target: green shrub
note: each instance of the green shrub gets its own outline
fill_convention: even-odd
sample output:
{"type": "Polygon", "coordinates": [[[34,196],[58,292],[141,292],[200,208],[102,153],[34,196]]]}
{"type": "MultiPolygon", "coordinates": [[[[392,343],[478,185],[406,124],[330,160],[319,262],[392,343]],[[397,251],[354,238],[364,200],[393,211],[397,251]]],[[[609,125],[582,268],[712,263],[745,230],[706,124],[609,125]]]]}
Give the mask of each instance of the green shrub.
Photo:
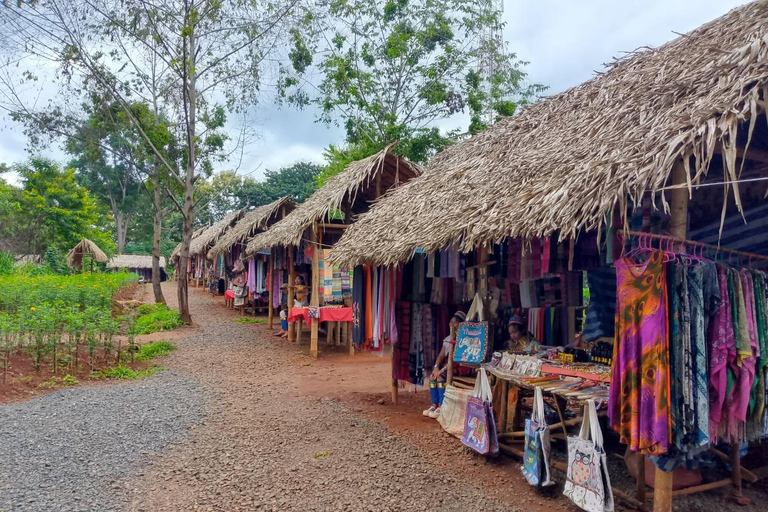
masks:
{"type": "Polygon", "coordinates": [[[178,348],[169,342],[163,341],[159,341],[157,342],[153,342],[140,346],[136,359],[138,361],[143,361],[151,359],[155,357],[165,356],[169,355],[172,351],[178,348]]]}
{"type": "Polygon", "coordinates": [[[180,314],[176,311],[168,309],[165,304],[157,304],[153,305],[146,305],[140,306],[140,313],[143,306],[152,306],[149,308],[144,308],[145,313],[140,315],[130,329],[130,333],[137,335],[150,334],[155,332],[172,330],[181,325],[182,325],[180,314]]]}
{"type": "Polygon", "coordinates": [[[110,368],[97,373],[95,377],[123,380],[135,380],[144,378],[153,375],[158,371],[162,369],[162,367],[158,365],[153,365],[143,370],[136,371],[122,365],[110,368]]]}
{"type": "Polygon", "coordinates": [[[14,268],[15,262],[15,258],[13,254],[9,252],[0,251],[0,275],[7,275],[12,273],[14,268]]]}

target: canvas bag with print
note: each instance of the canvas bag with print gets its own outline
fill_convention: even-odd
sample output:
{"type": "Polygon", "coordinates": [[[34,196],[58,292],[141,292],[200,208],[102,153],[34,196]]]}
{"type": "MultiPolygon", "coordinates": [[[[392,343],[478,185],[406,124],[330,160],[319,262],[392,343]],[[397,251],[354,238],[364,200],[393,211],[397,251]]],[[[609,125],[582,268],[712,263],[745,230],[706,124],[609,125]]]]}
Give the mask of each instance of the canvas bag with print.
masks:
{"type": "Polygon", "coordinates": [[[564,494],[575,504],[587,512],[614,512],[614,501],[608,473],[606,456],[603,446],[603,441],[594,400],[588,400],[586,406],[579,436],[568,436],[568,456],[567,479],[565,485],[564,494]]]}
{"type": "Polygon", "coordinates": [[[492,394],[485,369],[480,368],[478,372],[473,393],[468,399],[467,405],[462,443],[476,452],[484,455],[498,452],[498,442],[492,403],[492,394]]]}
{"type": "Polygon", "coordinates": [[[522,471],[529,484],[535,486],[547,486],[555,484],[551,479],[549,460],[551,451],[549,429],[545,419],[543,393],[541,387],[536,387],[534,393],[534,399],[532,415],[525,423],[525,444],[522,471]],[[544,478],[542,482],[542,468],[544,472],[544,478]]]}

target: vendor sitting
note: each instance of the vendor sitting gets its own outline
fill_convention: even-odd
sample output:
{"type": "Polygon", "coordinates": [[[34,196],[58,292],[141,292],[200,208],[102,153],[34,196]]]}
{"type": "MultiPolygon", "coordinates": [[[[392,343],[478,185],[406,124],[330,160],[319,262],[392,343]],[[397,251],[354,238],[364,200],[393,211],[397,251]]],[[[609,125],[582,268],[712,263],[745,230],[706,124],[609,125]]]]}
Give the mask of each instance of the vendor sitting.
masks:
{"type": "Polygon", "coordinates": [[[508,322],[508,331],[510,338],[509,343],[509,350],[513,352],[534,352],[538,351],[541,344],[536,340],[532,336],[527,329],[522,318],[517,316],[512,316],[508,322]]]}
{"type": "MultiPolygon", "coordinates": [[[[424,415],[434,419],[438,418],[440,414],[440,408],[444,397],[447,373],[447,365],[451,347],[454,342],[449,335],[444,340],[440,351],[436,359],[435,364],[429,378],[429,383],[432,403],[429,409],[422,411],[424,415]]],[[[457,311],[451,318],[449,326],[452,333],[457,332],[460,323],[466,321],[466,314],[461,311],[457,311]]]]}

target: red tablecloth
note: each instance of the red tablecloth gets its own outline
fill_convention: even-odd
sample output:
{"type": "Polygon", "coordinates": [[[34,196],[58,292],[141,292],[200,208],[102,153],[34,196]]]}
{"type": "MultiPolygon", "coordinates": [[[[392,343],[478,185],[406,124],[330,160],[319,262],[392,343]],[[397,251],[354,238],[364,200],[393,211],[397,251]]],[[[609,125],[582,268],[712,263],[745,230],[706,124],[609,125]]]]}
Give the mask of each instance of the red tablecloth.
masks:
{"type": "MultiPolygon", "coordinates": [[[[349,322],[353,321],[352,307],[344,307],[342,308],[320,308],[320,322],[332,321],[349,322]]],[[[295,307],[290,310],[288,317],[288,321],[292,323],[301,317],[308,324],[310,323],[309,310],[305,307],[295,307]]]]}

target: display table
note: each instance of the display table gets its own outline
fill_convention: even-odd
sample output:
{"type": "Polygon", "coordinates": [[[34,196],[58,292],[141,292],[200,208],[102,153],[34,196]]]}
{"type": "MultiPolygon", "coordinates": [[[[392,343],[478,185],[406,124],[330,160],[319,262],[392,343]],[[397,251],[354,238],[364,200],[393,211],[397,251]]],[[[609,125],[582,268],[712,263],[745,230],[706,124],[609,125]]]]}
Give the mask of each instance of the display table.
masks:
{"type": "MultiPolygon", "coordinates": [[[[330,308],[323,308],[319,308],[320,314],[319,322],[352,322],[353,318],[352,307],[330,308]]],[[[293,307],[288,314],[288,322],[293,323],[302,318],[307,324],[310,324],[309,308],[305,307],[293,307]]]]}

